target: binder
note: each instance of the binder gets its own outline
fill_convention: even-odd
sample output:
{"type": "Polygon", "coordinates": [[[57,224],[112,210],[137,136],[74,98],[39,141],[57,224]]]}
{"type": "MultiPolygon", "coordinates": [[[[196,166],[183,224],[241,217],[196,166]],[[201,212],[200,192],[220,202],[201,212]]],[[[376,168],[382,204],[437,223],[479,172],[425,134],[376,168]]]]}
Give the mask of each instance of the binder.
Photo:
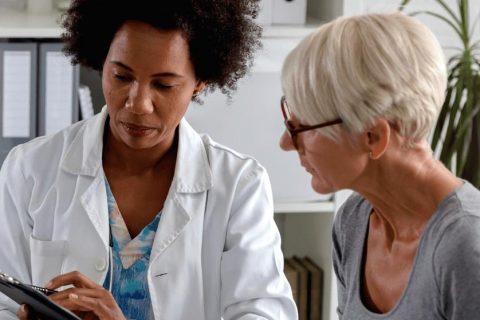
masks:
{"type": "Polygon", "coordinates": [[[36,136],[37,130],[36,120],[37,116],[36,108],[37,94],[37,79],[36,75],[37,65],[37,43],[0,43],[0,149],[0,165],[3,161],[12,147],[28,141],[36,136]]]}
{"type": "Polygon", "coordinates": [[[94,116],[94,111],[92,99],[91,92],[88,86],[84,85],[80,85],[78,89],[78,92],[81,115],[81,119],[87,119],[94,116]]]}
{"type": "Polygon", "coordinates": [[[79,76],[79,65],[73,66],[68,58],[62,53],[63,43],[41,43],[39,49],[39,128],[38,135],[44,135],[53,134],[79,120],[79,107],[78,98],[79,76]]]}

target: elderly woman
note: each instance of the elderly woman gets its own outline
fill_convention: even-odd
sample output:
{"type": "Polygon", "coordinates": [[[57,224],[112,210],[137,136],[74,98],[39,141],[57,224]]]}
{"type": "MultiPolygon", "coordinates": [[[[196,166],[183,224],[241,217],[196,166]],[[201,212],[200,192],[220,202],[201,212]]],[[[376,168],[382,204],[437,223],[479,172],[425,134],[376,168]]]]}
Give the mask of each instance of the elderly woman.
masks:
{"type": "Polygon", "coordinates": [[[446,70],[441,48],[431,31],[415,19],[399,13],[340,18],[323,26],[300,43],[286,59],[282,76],[285,96],[281,105],[287,129],[280,140],[282,149],[297,151],[302,165],[312,176],[312,188],[318,192],[327,193],[347,188],[355,191],[338,212],[333,228],[334,268],[338,278],[338,314],[341,319],[393,319],[397,320],[428,319],[479,319],[480,305],[477,298],[480,291],[480,192],[469,183],[458,178],[432,157],[427,139],[443,102],[446,85],[446,70]]]}
{"type": "MultiPolygon", "coordinates": [[[[28,283],[46,286],[51,289],[66,288],[50,296],[52,300],[85,319],[170,319],[174,320],[253,319],[296,319],[297,315],[290,288],[284,275],[279,233],[274,222],[270,183],[264,168],[252,158],[237,153],[195,132],[183,118],[190,102],[204,90],[220,89],[227,94],[234,89],[236,81],[245,74],[258,43],[259,29],[252,20],[259,8],[255,0],[177,0],[173,1],[73,0],[64,21],[65,50],[74,61],[101,73],[106,106],[97,116],[74,125],[54,135],[36,139],[11,151],[0,172],[0,270],[28,283]]],[[[0,319],[15,319],[18,307],[2,295],[0,299],[0,319]]],[[[28,318],[23,307],[17,314],[21,319],[28,318]]]]}

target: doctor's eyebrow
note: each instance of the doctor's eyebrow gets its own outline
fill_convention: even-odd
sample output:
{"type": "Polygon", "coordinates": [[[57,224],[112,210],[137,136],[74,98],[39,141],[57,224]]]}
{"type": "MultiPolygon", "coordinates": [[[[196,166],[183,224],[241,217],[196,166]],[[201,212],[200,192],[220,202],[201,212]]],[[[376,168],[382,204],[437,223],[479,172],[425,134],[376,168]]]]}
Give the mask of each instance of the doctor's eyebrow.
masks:
{"type": "MultiPolygon", "coordinates": [[[[167,72],[161,72],[151,75],[151,77],[168,77],[183,78],[183,76],[173,72],[165,71],[167,72]]],[[[130,72],[134,73],[134,71],[132,68],[125,64],[119,61],[113,60],[112,60],[108,63],[116,65],[130,72]]]]}

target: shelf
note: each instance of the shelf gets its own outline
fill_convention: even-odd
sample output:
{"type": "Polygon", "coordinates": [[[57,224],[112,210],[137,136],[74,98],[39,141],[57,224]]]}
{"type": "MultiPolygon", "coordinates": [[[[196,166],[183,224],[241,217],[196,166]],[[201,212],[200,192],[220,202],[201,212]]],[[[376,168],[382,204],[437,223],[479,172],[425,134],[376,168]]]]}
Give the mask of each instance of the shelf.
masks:
{"type": "Polygon", "coordinates": [[[61,27],[59,26],[60,14],[58,11],[53,11],[48,14],[31,14],[24,11],[18,11],[8,10],[4,8],[1,8],[0,13],[0,38],[60,38],[62,31],[61,27]]]}
{"type": "Polygon", "coordinates": [[[333,213],[335,210],[335,205],[333,201],[314,201],[310,202],[294,202],[274,203],[274,210],[275,214],[303,213],[333,213]]]}
{"type": "Polygon", "coordinates": [[[262,25],[263,31],[263,38],[302,38],[306,36],[312,32],[319,27],[323,22],[313,18],[307,18],[307,23],[304,25],[262,25]]]}
{"type": "MultiPolygon", "coordinates": [[[[17,11],[1,8],[0,13],[0,38],[60,38],[62,33],[62,29],[59,24],[60,18],[60,14],[57,10],[47,14],[31,14],[24,11],[17,11]]],[[[321,21],[308,17],[306,25],[263,25],[263,38],[302,38],[309,34],[321,25],[321,21]]]]}

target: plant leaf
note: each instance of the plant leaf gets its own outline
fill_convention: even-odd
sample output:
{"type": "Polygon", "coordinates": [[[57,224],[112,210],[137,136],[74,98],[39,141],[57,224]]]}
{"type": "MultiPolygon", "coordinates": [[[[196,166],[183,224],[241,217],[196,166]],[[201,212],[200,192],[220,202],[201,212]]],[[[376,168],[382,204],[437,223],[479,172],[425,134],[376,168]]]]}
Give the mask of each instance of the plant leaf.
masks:
{"type": "Polygon", "coordinates": [[[458,5],[460,14],[461,28],[463,32],[463,33],[468,40],[469,37],[469,31],[468,27],[469,23],[469,15],[468,4],[468,0],[458,0],[458,5]]]}
{"type": "Polygon", "coordinates": [[[437,145],[441,137],[441,134],[446,124],[445,122],[449,113],[450,109],[450,102],[452,95],[453,91],[453,87],[449,86],[447,89],[446,93],[446,97],[443,104],[437,120],[436,124],[432,138],[431,146],[433,151],[435,151],[437,147],[437,145]]]}
{"type": "Polygon", "coordinates": [[[444,0],[436,0],[448,13],[456,22],[458,24],[459,28],[462,24],[459,18],[460,17],[457,17],[452,9],[447,4],[444,0]]]}
{"type": "Polygon", "coordinates": [[[407,5],[410,1],[411,0],[403,0],[401,4],[399,5],[398,9],[399,11],[403,11],[403,10],[407,5]]]}
{"type": "Polygon", "coordinates": [[[457,114],[460,108],[460,105],[464,90],[464,79],[460,76],[454,88],[455,93],[455,97],[453,102],[451,106],[449,106],[449,117],[447,129],[444,142],[440,156],[440,160],[449,168],[451,168],[452,157],[454,153],[454,149],[453,149],[456,137],[455,120],[456,122],[457,114]]]}
{"type": "Polygon", "coordinates": [[[472,137],[470,141],[469,147],[469,151],[467,157],[466,163],[462,171],[459,175],[464,179],[469,181],[478,188],[480,184],[480,172],[479,168],[480,158],[480,132],[479,123],[480,119],[479,119],[478,115],[472,120],[472,137]]]}

